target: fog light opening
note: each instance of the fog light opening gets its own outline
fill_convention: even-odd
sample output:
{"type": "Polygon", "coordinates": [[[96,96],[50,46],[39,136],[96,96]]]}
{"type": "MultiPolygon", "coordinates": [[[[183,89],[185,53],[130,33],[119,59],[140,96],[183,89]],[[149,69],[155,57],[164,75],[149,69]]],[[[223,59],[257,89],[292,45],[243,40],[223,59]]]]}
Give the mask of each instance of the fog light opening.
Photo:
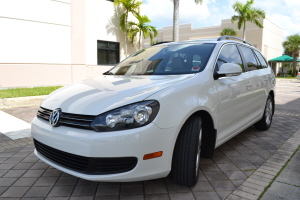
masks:
{"type": "Polygon", "coordinates": [[[145,154],[143,158],[143,160],[153,159],[154,158],[161,157],[163,153],[163,151],[158,151],[160,152],[149,153],[151,154],[145,154]]]}

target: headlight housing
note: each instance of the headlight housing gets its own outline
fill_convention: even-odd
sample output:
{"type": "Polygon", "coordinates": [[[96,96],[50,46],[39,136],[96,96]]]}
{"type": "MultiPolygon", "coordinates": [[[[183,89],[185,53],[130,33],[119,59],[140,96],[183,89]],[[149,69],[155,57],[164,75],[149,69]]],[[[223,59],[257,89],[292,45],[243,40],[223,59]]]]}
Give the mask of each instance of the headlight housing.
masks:
{"type": "Polygon", "coordinates": [[[139,102],[118,108],[99,115],[94,120],[91,125],[91,126],[95,131],[100,132],[116,131],[129,129],[136,128],[147,125],[153,121],[157,114],[159,110],[159,102],[155,100],[150,100],[146,101],[139,102]]]}

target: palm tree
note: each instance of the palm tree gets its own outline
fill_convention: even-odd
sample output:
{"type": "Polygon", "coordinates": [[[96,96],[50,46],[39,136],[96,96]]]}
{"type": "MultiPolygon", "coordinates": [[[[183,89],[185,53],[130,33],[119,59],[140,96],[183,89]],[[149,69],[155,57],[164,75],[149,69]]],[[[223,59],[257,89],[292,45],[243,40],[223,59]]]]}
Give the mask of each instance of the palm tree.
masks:
{"type": "Polygon", "coordinates": [[[142,5],[142,1],[134,0],[114,0],[114,5],[116,6],[120,6],[123,8],[123,12],[124,12],[120,17],[120,26],[121,30],[125,32],[125,53],[127,56],[127,34],[128,30],[127,29],[128,19],[129,13],[133,14],[134,15],[139,14],[140,8],[141,3],[142,5]]]}
{"type": "Polygon", "coordinates": [[[243,37],[244,41],[246,39],[246,35],[245,31],[246,27],[246,22],[249,21],[253,23],[259,27],[259,28],[263,28],[263,26],[260,22],[259,20],[265,18],[265,12],[262,10],[258,8],[253,8],[252,5],[254,2],[254,0],[248,0],[245,4],[239,3],[241,2],[236,2],[233,6],[234,11],[237,12],[238,15],[236,15],[232,16],[231,20],[233,24],[236,21],[238,21],[238,27],[239,31],[243,26],[243,37]]]}
{"type": "Polygon", "coordinates": [[[147,39],[149,36],[152,43],[153,38],[157,36],[157,33],[158,35],[156,28],[153,26],[147,24],[152,21],[145,15],[141,15],[137,14],[135,16],[137,20],[137,22],[132,21],[128,22],[128,36],[130,40],[131,43],[133,44],[137,36],[138,36],[138,42],[139,46],[139,50],[141,45],[141,40],[143,34],[143,38],[146,39],[147,39]]]}
{"type": "Polygon", "coordinates": [[[295,77],[297,73],[296,67],[297,65],[297,60],[299,56],[300,46],[300,35],[298,34],[294,34],[296,35],[291,35],[287,37],[287,40],[283,42],[283,47],[284,47],[286,51],[291,52],[293,59],[293,72],[292,76],[295,77]]]}
{"type": "MultiPolygon", "coordinates": [[[[179,41],[179,0],[173,0],[174,5],[173,18],[173,41],[175,42],[179,41]]],[[[202,4],[203,0],[194,0],[196,4],[202,4]]]]}
{"type": "Polygon", "coordinates": [[[226,35],[231,36],[236,36],[237,35],[236,31],[230,28],[224,28],[220,34],[222,36],[226,35]]]}

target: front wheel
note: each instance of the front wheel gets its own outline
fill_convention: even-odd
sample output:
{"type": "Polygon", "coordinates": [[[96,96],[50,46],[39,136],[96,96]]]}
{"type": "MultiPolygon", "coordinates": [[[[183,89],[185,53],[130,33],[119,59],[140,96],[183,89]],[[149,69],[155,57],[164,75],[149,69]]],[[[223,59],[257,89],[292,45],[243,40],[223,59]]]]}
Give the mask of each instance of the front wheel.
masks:
{"type": "Polygon", "coordinates": [[[177,139],[174,151],[172,165],[172,178],[175,183],[182,185],[189,186],[193,186],[197,183],[199,175],[199,169],[201,148],[202,126],[200,116],[195,115],[188,119],[182,128],[177,139]]]}
{"type": "Polygon", "coordinates": [[[270,95],[269,95],[266,103],[264,112],[263,116],[260,121],[259,121],[254,124],[255,128],[259,129],[260,130],[268,130],[271,125],[274,111],[274,104],[273,97],[270,95]]]}

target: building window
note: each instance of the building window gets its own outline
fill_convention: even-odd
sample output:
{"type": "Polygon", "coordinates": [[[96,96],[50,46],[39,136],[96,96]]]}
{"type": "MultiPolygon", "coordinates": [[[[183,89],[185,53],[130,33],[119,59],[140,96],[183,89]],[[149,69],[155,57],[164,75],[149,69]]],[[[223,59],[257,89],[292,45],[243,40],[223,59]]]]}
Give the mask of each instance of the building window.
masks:
{"type": "Polygon", "coordinates": [[[102,41],[97,41],[97,52],[98,56],[97,61],[98,59],[98,65],[114,65],[118,63],[119,63],[119,43],[114,42],[102,41]]]}

